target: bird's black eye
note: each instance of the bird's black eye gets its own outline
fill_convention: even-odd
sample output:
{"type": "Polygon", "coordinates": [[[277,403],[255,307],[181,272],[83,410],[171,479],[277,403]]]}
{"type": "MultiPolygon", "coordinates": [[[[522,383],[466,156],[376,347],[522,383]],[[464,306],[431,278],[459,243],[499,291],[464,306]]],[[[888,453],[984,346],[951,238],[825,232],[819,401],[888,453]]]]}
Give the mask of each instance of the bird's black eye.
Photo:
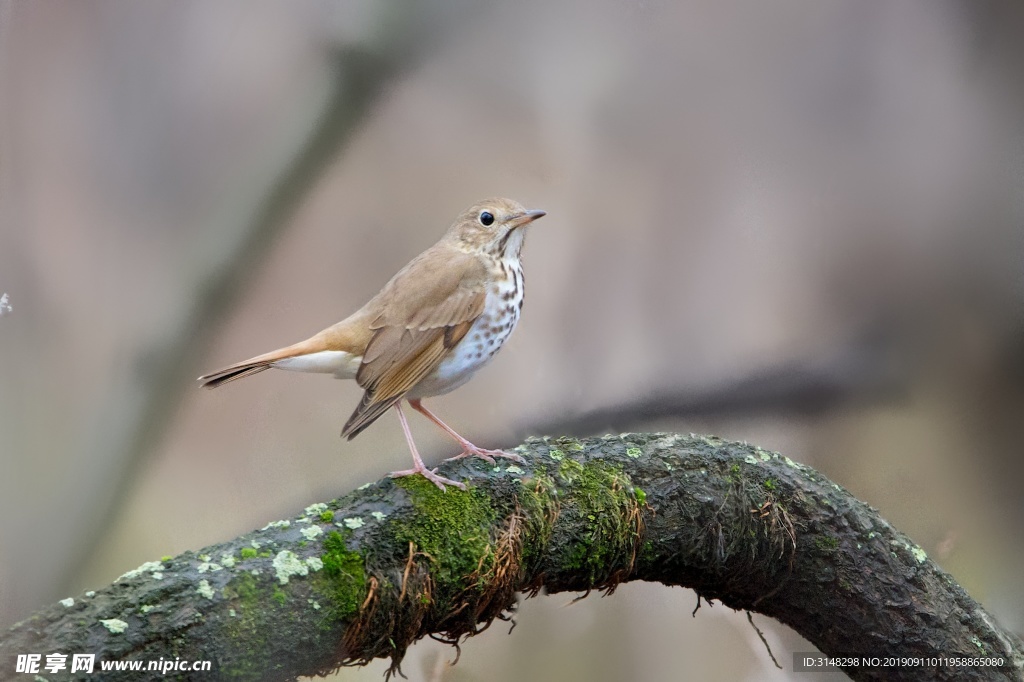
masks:
{"type": "Polygon", "coordinates": [[[485,226],[489,226],[493,224],[495,219],[492,213],[485,211],[480,214],[479,219],[480,223],[485,226]]]}

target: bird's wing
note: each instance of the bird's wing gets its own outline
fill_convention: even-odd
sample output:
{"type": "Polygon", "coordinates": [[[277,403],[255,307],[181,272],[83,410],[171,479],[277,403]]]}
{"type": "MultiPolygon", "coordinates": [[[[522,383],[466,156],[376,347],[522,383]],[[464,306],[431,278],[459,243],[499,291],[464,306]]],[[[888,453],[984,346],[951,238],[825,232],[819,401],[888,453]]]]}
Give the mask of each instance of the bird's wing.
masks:
{"type": "Polygon", "coordinates": [[[431,254],[432,249],[412,262],[389,282],[372,303],[379,312],[371,324],[373,334],[366,348],[356,379],[365,390],[364,396],[342,431],[342,435],[351,439],[371,424],[435,369],[455,345],[462,340],[484,309],[486,297],[486,267],[478,257],[456,251],[431,254]]]}

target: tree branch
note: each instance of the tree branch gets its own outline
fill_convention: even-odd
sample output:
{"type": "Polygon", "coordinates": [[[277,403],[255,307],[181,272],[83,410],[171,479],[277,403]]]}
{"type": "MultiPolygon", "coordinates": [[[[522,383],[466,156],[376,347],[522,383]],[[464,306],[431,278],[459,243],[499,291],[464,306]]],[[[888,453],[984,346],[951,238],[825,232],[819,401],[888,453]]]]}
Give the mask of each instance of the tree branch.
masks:
{"type": "Polygon", "coordinates": [[[683,385],[658,392],[648,392],[636,398],[580,413],[535,418],[516,429],[523,435],[534,433],[588,434],[641,428],[660,420],[690,418],[716,418],[757,415],[782,415],[813,416],[823,414],[845,405],[872,404],[905,399],[910,375],[907,353],[892,339],[865,333],[863,337],[823,357],[810,357],[760,368],[739,379],[702,387],[683,385]]]}
{"type": "Polygon", "coordinates": [[[790,625],[825,653],[866,656],[1004,658],[1004,667],[903,667],[846,669],[853,679],[1020,680],[1024,669],[1024,644],[1002,628],[918,547],[866,505],[813,470],[756,447],[696,435],[626,434],[593,439],[532,439],[518,449],[531,464],[494,467],[463,461],[445,466],[445,475],[469,481],[469,491],[441,491],[420,477],[383,480],[229,542],[144,565],[94,594],[51,606],[13,627],[0,643],[0,670],[12,671],[17,653],[96,652],[100,660],[177,658],[213,660],[212,678],[287,680],[390,656],[395,671],[410,644],[427,634],[454,643],[515,612],[516,593],[613,591],[622,581],[639,579],[689,587],[732,608],[756,611],[790,625]]]}

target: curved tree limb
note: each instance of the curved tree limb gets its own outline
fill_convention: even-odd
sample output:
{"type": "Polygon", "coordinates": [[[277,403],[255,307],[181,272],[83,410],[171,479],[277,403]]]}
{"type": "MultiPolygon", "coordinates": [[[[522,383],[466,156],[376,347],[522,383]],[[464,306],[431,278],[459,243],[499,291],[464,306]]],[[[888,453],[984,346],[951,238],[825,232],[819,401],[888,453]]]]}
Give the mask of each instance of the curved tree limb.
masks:
{"type": "Polygon", "coordinates": [[[689,587],[732,608],[759,612],[789,625],[827,654],[887,657],[1003,657],[1003,667],[955,667],[947,665],[846,669],[853,679],[1020,680],[1024,671],[1024,644],[1001,627],[916,545],[849,493],[811,469],[756,447],[707,437],[664,434],[625,434],[592,439],[532,439],[519,448],[531,464],[493,468],[465,460],[445,467],[446,476],[466,479],[470,490],[442,492],[419,476],[375,482],[327,504],[312,505],[301,515],[201,551],[146,564],[94,594],[48,607],[11,629],[0,642],[0,671],[12,671],[17,653],[96,652],[99,660],[178,658],[213,661],[205,678],[288,680],[389,656],[395,671],[410,644],[427,634],[454,643],[515,612],[516,593],[613,591],[622,581],[641,579],[689,587]]]}

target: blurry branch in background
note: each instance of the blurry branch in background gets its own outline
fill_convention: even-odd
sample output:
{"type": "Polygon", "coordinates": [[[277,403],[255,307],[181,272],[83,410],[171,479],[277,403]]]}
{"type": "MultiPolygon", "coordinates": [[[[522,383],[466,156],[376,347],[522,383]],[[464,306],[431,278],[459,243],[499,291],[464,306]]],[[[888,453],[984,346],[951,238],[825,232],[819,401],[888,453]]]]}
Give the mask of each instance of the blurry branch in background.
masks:
{"type": "Polygon", "coordinates": [[[231,244],[224,258],[210,262],[208,271],[198,273],[195,282],[181,289],[189,294],[177,320],[167,325],[168,335],[160,339],[159,346],[140,349],[128,375],[115,387],[104,408],[103,425],[85,460],[91,467],[106,461],[106,488],[92,499],[94,507],[80,517],[83,527],[76,535],[80,544],[69,555],[83,557],[82,561],[67,562],[65,584],[79,574],[82,565],[88,563],[90,555],[103,546],[99,539],[116,516],[117,508],[136,481],[147,455],[158,441],[184,389],[191,385],[192,375],[184,373],[195,365],[199,351],[213,339],[221,321],[240,297],[244,282],[267,256],[295,209],[369,110],[383,86],[394,73],[395,66],[370,53],[351,51],[337,54],[334,89],[313,130],[251,216],[232,233],[229,227],[217,226],[212,232],[210,248],[222,252],[224,242],[231,244]]]}
{"type": "Polygon", "coordinates": [[[824,358],[809,358],[765,369],[733,382],[705,388],[691,387],[648,393],[638,399],[574,415],[566,415],[518,428],[519,437],[539,433],[563,433],[577,435],[634,430],[661,420],[688,418],[748,418],[755,415],[821,415],[841,405],[898,401],[906,394],[911,377],[909,364],[901,354],[901,347],[894,339],[871,337],[824,358]]]}
{"type": "Polygon", "coordinates": [[[454,645],[515,613],[517,593],[614,591],[621,582],[640,579],[693,588],[703,600],[716,600],[733,609],[759,612],[791,626],[826,654],[870,657],[1002,658],[1001,666],[960,667],[943,664],[845,670],[857,680],[1019,680],[1024,669],[1024,644],[1000,626],[915,544],[863,503],[810,468],[756,447],[702,436],[625,434],[593,439],[532,439],[519,448],[530,464],[500,468],[464,460],[444,466],[444,475],[470,481],[469,491],[441,491],[420,476],[386,479],[228,542],[138,567],[102,590],[52,605],[15,626],[0,641],[0,669],[13,669],[17,653],[95,651],[100,660],[210,659],[214,668],[202,678],[290,680],[390,656],[395,673],[410,644],[427,635],[454,645]]]}
{"type": "Polygon", "coordinates": [[[230,309],[236,304],[250,275],[258,270],[301,202],[366,116],[387,85],[422,58],[425,51],[443,41],[444,28],[460,5],[458,1],[425,8],[413,3],[400,1],[374,4],[376,30],[365,44],[334,49],[332,89],[308,136],[277,175],[256,206],[243,208],[249,216],[211,228],[209,243],[200,245],[199,253],[206,256],[191,282],[180,289],[186,294],[177,310],[168,310],[168,323],[151,346],[141,349],[123,377],[119,378],[108,392],[94,436],[83,457],[82,496],[75,518],[80,527],[73,535],[76,541],[67,543],[67,556],[64,583],[68,585],[103,544],[98,541],[115,517],[118,506],[135,483],[148,454],[154,449],[185,388],[191,387],[202,349],[209,344],[230,309]],[[224,254],[218,258],[209,258],[209,252],[224,254]]]}

